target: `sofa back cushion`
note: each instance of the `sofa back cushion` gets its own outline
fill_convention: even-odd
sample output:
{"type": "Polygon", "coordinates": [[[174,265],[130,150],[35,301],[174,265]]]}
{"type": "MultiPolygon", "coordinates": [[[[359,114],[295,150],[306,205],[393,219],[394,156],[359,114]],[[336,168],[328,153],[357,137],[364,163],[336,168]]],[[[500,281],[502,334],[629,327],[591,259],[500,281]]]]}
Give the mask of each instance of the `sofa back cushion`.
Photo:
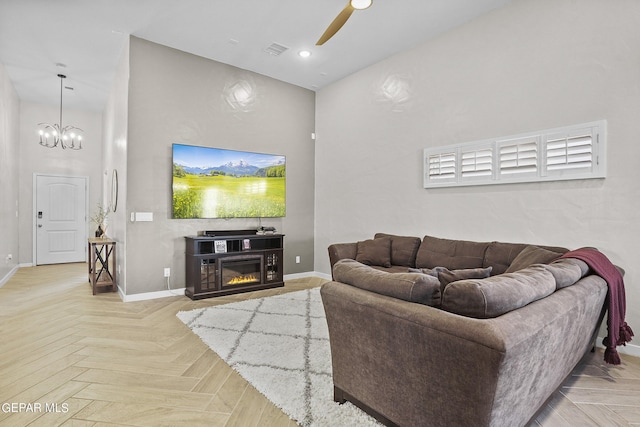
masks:
{"type": "MultiPolygon", "coordinates": [[[[496,242],[491,242],[488,246],[485,255],[483,267],[493,266],[492,275],[496,275],[504,273],[510,267],[514,260],[529,244],[496,242]]],[[[537,246],[544,249],[559,253],[563,253],[567,252],[567,249],[559,247],[547,246],[537,246]]],[[[531,265],[531,263],[525,266],[531,265]]]]}
{"type": "Polygon", "coordinates": [[[420,237],[400,236],[382,233],[376,233],[373,239],[384,238],[391,238],[391,265],[412,267],[415,266],[416,255],[421,242],[420,237]]]}
{"type": "Polygon", "coordinates": [[[412,302],[433,306],[439,306],[441,298],[440,283],[436,277],[420,273],[391,273],[378,270],[353,260],[344,259],[337,262],[333,268],[333,276],[334,280],[376,293],[412,302]]]}
{"type": "Polygon", "coordinates": [[[391,239],[387,237],[367,240],[357,242],[356,262],[357,261],[367,265],[373,265],[385,267],[391,267],[391,239]]]}
{"type": "Polygon", "coordinates": [[[553,274],[543,265],[534,265],[513,273],[506,273],[484,279],[471,279],[452,282],[447,285],[442,296],[442,309],[460,315],[477,318],[493,318],[526,305],[551,294],[556,290],[556,281],[553,274]]]}
{"type": "Polygon", "coordinates": [[[506,271],[508,273],[514,272],[525,268],[534,264],[547,264],[559,258],[564,252],[557,252],[536,246],[527,246],[518,254],[506,271]]]}
{"type": "Polygon", "coordinates": [[[460,240],[454,240],[438,238],[426,235],[423,239],[418,251],[416,258],[416,268],[424,268],[445,267],[449,269],[458,269],[479,268],[484,267],[483,263],[486,249],[490,244],[487,242],[476,242],[460,240]]]}

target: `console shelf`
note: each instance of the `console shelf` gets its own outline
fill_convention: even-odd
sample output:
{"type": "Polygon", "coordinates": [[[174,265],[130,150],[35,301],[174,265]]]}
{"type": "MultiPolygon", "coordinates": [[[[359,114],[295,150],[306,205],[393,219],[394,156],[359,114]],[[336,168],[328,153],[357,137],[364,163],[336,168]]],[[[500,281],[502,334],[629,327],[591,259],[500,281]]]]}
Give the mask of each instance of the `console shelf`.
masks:
{"type": "Polygon", "coordinates": [[[284,286],[283,275],[283,234],[269,234],[265,235],[249,234],[235,234],[227,231],[216,233],[212,236],[186,236],[185,294],[193,300],[237,293],[284,286]]]}

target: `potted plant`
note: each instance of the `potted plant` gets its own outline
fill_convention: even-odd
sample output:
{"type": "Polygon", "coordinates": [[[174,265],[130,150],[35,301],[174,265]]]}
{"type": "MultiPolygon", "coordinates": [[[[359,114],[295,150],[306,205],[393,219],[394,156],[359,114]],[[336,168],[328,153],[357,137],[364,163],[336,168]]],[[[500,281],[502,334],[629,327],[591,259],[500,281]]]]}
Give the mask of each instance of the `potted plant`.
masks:
{"type": "Polygon", "coordinates": [[[110,212],[110,207],[105,208],[101,203],[98,203],[97,210],[91,218],[91,221],[97,224],[97,229],[95,233],[95,237],[107,238],[106,231],[107,227],[107,223],[106,221],[108,216],[110,212]]]}

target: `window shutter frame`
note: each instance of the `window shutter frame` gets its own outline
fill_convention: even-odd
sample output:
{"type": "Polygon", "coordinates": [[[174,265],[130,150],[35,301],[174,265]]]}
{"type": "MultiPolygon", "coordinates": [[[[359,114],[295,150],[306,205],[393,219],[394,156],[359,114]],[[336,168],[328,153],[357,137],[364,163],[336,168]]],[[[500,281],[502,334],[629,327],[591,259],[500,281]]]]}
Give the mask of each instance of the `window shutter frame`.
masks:
{"type": "Polygon", "coordinates": [[[504,184],[585,179],[599,179],[606,178],[607,168],[606,155],[607,133],[607,120],[600,120],[581,124],[485,140],[424,149],[423,153],[424,181],[424,188],[504,184]]]}

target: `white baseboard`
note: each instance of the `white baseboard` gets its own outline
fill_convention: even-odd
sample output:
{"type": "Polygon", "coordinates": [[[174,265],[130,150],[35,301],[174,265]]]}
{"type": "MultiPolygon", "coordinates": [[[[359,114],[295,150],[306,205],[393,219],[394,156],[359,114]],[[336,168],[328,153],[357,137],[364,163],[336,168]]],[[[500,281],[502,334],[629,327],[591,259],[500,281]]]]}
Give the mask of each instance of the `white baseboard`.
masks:
{"type": "Polygon", "coordinates": [[[118,290],[123,301],[124,302],[131,302],[147,300],[169,297],[178,296],[185,296],[185,288],[180,288],[176,289],[151,292],[128,295],[122,294],[120,287],[118,290]]]}
{"type": "MultiPolygon", "coordinates": [[[[618,346],[617,349],[618,353],[619,353],[636,357],[640,357],[640,345],[631,344],[627,344],[623,346],[618,346]]],[[[602,344],[604,337],[598,337],[596,346],[599,348],[606,348],[602,344]]]]}
{"type": "Polygon", "coordinates": [[[1,279],[0,280],[0,287],[4,286],[5,283],[17,272],[20,267],[20,265],[16,265],[1,279]]]}
{"type": "MultiPolygon", "coordinates": [[[[152,292],[128,295],[124,295],[121,288],[118,288],[119,294],[123,302],[130,302],[148,300],[168,297],[185,295],[185,288],[172,289],[171,291],[167,290],[152,292]]],[[[331,280],[331,276],[321,273],[313,271],[313,272],[298,273],[286,275],[284,275],[284,281],[310,277],[316,277],[328,280],[331,280]]]]}
{"type": "Polygon", "coordinates": [[[311,272],[297,273],[292,274],[284,275],[284,280],[291,280],[310,277],[315,277],[324,279],[329,280],[331,280],[331,276],[323,273],[312,271],[311,272]]]}

